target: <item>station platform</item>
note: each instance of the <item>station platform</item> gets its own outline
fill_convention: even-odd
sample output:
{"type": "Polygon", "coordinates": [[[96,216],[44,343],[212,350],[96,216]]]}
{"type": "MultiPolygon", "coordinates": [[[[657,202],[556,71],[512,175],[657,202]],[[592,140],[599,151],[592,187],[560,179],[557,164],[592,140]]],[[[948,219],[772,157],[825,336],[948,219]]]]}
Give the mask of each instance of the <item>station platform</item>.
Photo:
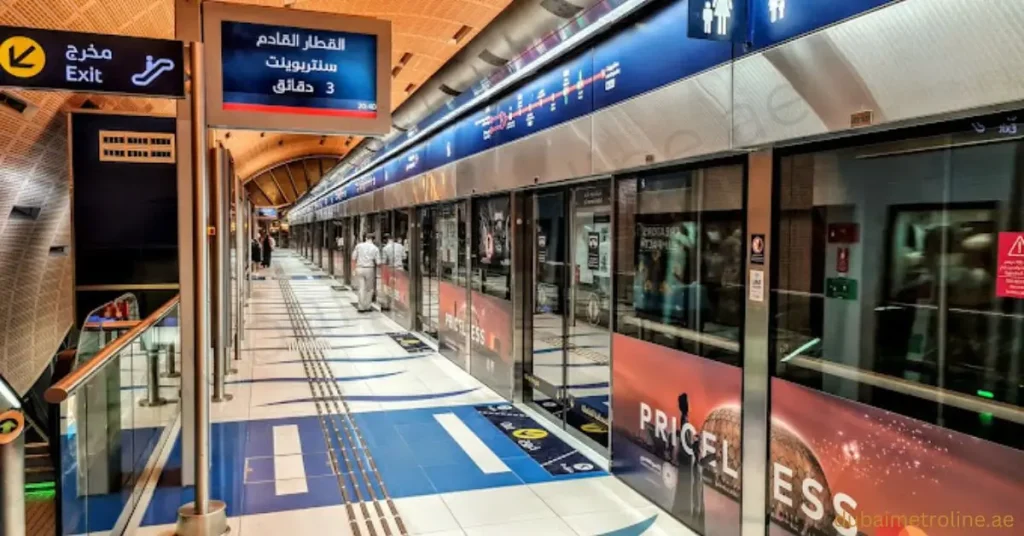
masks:
{"type": "MultiPolygon", "coordinates": [[[[273,266],[254,278],[241,360],[232,362],[238,372],[228,377],[227,390],[233,400],[212,404],[212,497],[227,502],[232,534],[298,536],[330,533],[343,536],[410,535],[452,536],[473,535],[692,535],[691,531],[607,472],[605,464],[586,447],[532,416],[528,409],[506,401],[444,357],[378,312],[357,313],[354,292],[339,289],[337,282],[290,251],[275,251],[273,266]]],[[[172,534],[178,506],[191,500],[191,490],[173,485],[180,476],[180,437],[166,452],[162,475],[140,519],[137,535],[172,534]]]]}

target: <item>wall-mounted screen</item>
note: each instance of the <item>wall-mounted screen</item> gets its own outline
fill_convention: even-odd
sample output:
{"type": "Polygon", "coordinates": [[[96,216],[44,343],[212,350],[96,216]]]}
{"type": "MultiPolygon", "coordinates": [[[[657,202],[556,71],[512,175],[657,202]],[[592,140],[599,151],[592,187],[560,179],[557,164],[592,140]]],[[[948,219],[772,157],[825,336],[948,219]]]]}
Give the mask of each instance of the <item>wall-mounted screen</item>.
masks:
{"type": "Polygon", "coordinates": [[[382,20],[291,10],[209,3],[204,5],[207,76],[207,115],[210,126],[333,134],[385,134],[390,128],[390,79],[388,68],[391,53],[390,22],[382,20]]]}

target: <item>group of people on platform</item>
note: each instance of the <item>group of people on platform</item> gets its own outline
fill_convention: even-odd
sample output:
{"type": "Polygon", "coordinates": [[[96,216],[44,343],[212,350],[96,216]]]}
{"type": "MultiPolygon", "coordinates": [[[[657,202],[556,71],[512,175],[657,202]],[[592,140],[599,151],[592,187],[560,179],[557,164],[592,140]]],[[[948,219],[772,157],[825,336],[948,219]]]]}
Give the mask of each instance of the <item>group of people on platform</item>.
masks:
{"type": "Polygon", "coordinates": [[[353,248],[352,259],[355,270],[353,277],[354,283],[358,291],[358,312],[367,312],[371,310],[371,303],[374,298],[377,266],[382,265],[403,268],[406,257],[406,247],[399,241],[393,240],[386,232],[384,236],[383,259],[381,249],[376,245],[373,235],[368,234],[363,236],[363,240],[353,248]]]}
{"type": "Polygon", "coordinates": [[[276,242],[270,234],[261,229],[258,236],[251,239],[251,260],[257,271],[261,268],[269,268],[272,260],[272,253],[276,246],[276,242]]]}

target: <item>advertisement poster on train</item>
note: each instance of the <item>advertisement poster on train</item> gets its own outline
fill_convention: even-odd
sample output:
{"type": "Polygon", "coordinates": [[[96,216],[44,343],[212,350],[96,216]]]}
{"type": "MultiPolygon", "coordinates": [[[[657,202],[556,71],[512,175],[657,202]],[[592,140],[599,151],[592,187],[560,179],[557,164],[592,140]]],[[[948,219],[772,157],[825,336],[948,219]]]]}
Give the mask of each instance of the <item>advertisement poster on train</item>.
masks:
{"type": "MultiPolygon", "coordinates": [[[[921,535],[940,536],[1015,532],[1024,516],[1024,454],[1013,449],[876,408],[825,394],[781,380],[772,379],[770,450],[768,477],[770,535],[875,536],[921,535]],[[972,493],[962,492],[970,484],[972,493]]],[[[630,357],[613,360],[613,465],[615,473],[689,526],[706,535],[739,533],[741,410],[741,369],[616,333],[613,337],[613,355],[630,357]]]]}
{"type": "Polygon", "coordinates": [[[770,514],[776,534],[835,534],[841,536],[895,536],[902,534],[937,536],[1019,533],[1024,510],[1024,452],[877,408],[824,394],[783,380],[772,379],[771,466],[769,472],[770,514]],[[900,531],[913,526],[916,530],[900,531]]]}
{"type": "Polygon", "coordinates": [[[391,311],[397,318],[401,324],[406,325],[409,318],[409,313],[410,309],[409,304],[409,280],[408,273],[401,269],[391,266],[384,265],[380,266],[382,281],[389,303],[391,311]]]}
{"type": "Polygon", "coordinates": [[[501,394],[511,394],[512,384],[512,304],[508,301],[474,291],[471,297],[472,322],[470,327],[471,355],[470,373],[501,394]]]}
{"type": "Polygon", "coordinates": [[[624,335],[613,334],[612,354],[619,357],[612,360],[612,465],[615,473],[640,492],[698,532],[707,535],[734,535],[739,533],[741,401],[741,369],[624,335]]]}
{"type": "Polygon", "coordinates": [[[636,215],[635,259],[637,259],[637,272],[634,282],[634,308],[639,316],[662,321],[670,321],[676,308],[673,299],[684,299],[679,294],[685,291],[687,255],[693,244],[690,232],[677,214],[663,214],[636,215]]]}
{"type": "Polygon", "coordinates": [[[508,196],[499,196],[477,201],[476,202],[478,248],[479,262],[484,265],[501,266],[508,266],[510,262],[509,257],[509,244],[508,235],[510,211],[510,201],[508,196]]]}
{"type": "Polygon", "coordinates": [[[450,282],[441,280],[438,285],[438,301],[439,321],[438,332],[440,349],[442,354],[457,361],[461,366],[465,367],[465,359],[468,354],[468,349],[466,345],[466,333],[468,333],[468,312],[465,307],[467,293],[465,288],[450,282]]]}

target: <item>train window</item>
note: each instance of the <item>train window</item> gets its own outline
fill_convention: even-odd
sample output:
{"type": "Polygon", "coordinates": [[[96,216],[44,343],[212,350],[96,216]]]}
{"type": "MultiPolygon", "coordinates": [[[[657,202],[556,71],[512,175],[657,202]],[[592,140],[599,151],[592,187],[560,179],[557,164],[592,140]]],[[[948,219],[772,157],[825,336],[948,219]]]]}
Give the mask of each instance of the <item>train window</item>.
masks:
{"type": "Polygon", "coordinates": [[[493,197],[473,200],[473,233],[474,233],[472,290],[506,300],[511,300],[510,268],[511,264],[509,228],[510,206],[510,195],[501,195],[493,197]]]}
{"type": "Polygon", "coordinates": [[[744,307],[744,171],[742,165],[725,165],[618,180],[616,259],[616,295],[615,332],[693,354],[736,365],[741,362],[740,346],[744,307]]]}
{"type": "Polygon", "coordinates": [[[1014,280],[1014,263],[1024,261],[1024,141],[978,122],[981,128],[933,130],[919,137],[789,155],[779,158],[777,230],[774,247],[777,270],[773,299],[773,361],[778,378],[1017,448],[1024,447],[1022,411],[1024,327],[1024,280],[1014,280]]]}

